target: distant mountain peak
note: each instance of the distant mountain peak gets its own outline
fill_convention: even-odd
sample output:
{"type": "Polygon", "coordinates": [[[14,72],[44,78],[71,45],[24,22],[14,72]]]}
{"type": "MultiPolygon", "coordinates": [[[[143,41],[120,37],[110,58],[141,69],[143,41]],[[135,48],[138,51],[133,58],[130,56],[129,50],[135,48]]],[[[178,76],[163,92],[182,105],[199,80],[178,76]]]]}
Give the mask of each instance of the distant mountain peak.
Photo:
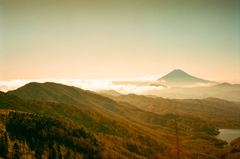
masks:
{"type": "Polygon", "coordinates": [[[170,78],[185,78],[194,77],[190,75],[180,69],[176,69],[174,70],[168,74],[162,77],[163,78],[165,79],[170,78]]]}
{"type": "Polygon", "coordinates": [[[166,75],[158,79],[158,81],[163,81],[165,85],[170,86],[178,87],[185,86],[193,85],[199,83],[214,83],[214,82],[206,80],[192,76],[185,72],[180,69],[176,69],[166,75]]]}
{"type": "Polygon", "coordinates": [[[180,69],[175,69],[170,73],[182,73],[187,74],[187,73],[180,69]]]}
{"type": "Polygon", "coordinates": [[[178,72],[185,72],[180,69],[175,69],[171,72],[175,72],[173,71],[178,72]]]}

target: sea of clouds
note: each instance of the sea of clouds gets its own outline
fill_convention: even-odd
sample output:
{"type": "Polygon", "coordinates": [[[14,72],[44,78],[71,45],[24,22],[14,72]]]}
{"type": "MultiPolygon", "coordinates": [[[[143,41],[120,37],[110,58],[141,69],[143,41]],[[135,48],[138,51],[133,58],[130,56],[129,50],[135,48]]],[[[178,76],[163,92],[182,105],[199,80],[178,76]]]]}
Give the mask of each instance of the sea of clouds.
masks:
{"type": "Polygon", "coordinates": [[[125,94],[133,93],[137,94],[141,94],[147,91],[154,90],[161,90],[165,88],[163,86],[151,85],[151,83],[156,83],[157,81],[161,76],[162,75],[157,75],[155,76],[147,76],[139,78],[133,79],[88,79],[90,80],[84,79],[48,79],[28,80],[16,80],[4,81],[0,81],[0,91],[6,92],[12,90],[14,90],[27,84],[31,82],[40,82],[38,83],[51,82],[58,83],[66,85],[71,86],[77,87],[85,90],[89,90],[97,92],[97,91],[104,90],[114,90],[120,93],[125,94]]]}

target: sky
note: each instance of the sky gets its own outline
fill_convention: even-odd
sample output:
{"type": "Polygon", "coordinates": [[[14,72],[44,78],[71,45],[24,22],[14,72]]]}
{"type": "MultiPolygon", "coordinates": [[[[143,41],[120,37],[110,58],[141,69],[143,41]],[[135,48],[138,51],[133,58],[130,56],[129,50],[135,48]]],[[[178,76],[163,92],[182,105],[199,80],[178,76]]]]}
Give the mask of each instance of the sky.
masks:
{"type": "Polygon", "coordinates": [[[19,80],[46,79],[117,79],[136,78],[151,75],[161,75],[169,73],[174,69],[181,69],[190,74],[198,77],[210,80],[228,81],[240,84],[240,1],[236,0],[201,0],[203,1],[188,0],[179,1],[163,0],[156,1],[150,0],[126,1],[122,0],[102,1],[56,1],[20,0],[16,1],[10,0],[6,1],[0,0],[0,81],[19,80]]]}

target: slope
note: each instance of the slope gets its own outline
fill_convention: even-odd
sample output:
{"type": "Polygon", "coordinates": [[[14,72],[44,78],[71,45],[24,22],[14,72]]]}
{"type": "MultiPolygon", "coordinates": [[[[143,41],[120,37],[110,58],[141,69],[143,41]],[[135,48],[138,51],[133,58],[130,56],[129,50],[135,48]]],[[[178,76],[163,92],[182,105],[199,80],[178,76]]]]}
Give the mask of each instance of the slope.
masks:
{"type": "Polygon", "coordinates": [[[234,102],[227,101],[213,98],[201,99],[203,100],[197,99],[187,99],[179,100],[175,99],[153,98],[132,94],[124,95],[117,97],[112,96],[111,98],[117,101],[127,102],[140,108],[149,111],[162,114],[170,113],[175,113],[185,115],[190,115],[201,118],[214,124],[215,126],[223,128],[239,128],[240,118],[240,108],[238,104],[234,102]]]}
{"type": "Polygon", "coordinates": [[[100,90],[102,91],[98,91],[97,93],[104,96],[105,95],[119,96],[122,95],[122,94],[114,90],[100,90]]]}
{"type": "Polygon", "coordinates": [[[152,130],[144,128],[139,125],[136,125],[123,120],[110,118],[100,113],[95,112],[84,109],[79,107],[56,103],[46,102],[42,102],[34,100],[28,100],[20,98],[14,95],[10,95],[5,93],[0,93],[0,106],[1,114],[7,110],[17,110],[23,113],[25,112],[32,113],[45,116],[45,117],[56,118],[59,120],[66,120],[72,123],[87,129],[96,135],[96,138],[106,146],[105,150],[109,153],[117,154],[121,157],[124,153],[126,158],[132,158],[136,157],[145,158],[143,157],[151,158],[157,155],[155,153],[163,154],[164,150],[166,147],[165,142],[162,142],[164,138],[162,134],[152,130]],[[119,143],[117,148],[107,146],[115,143],[119,143]],[[134,148],[139,150],[135,152],[130,145],[134,146],[134,148]],[[162,139],[162,141],[159,140],[162,139]]]}
{"type": "MultiPolygon", "coordinates": [[[[164,117],[168,119],[166,125],[169,129],[160,130],[153,128],[152,129],[131,123],[128,121],[120,119],[114,119],[97,112],[90,111],[79,107],[57,103],[23,99],[14,95],[0,92],[0,108],[2,113],[10,109],[21,111],[21,113],[27,112],[45,116],[47,117],[70,121],[92,132],[98,141],[103,144],[103,150],[100,150],[101,154],[107,156],[106,158],[114,158],[117,156],[122,156],[119,158],[157,158],[157,156],[161,156],[163,158],[169,158],[169,153],[171,150],[171,155],[176,154],[175,139],[173,128],[171,128],[172,123],[176,117],[175,115],[168,114],[164,117]]],[[[179,130],[180,140],[184,146],[183,148],[186,149],[184,154],[185,158],[192,158],[192,143],[195,143],[194,153],[204,154],[205,158],[212,158],[212,154],[205,154],[204,151],[211,149],[215,149],[215,145],[221,145],[226,143],[208,135],[202,131],[197,132],[197,128],[192,131],[186,132],[182,130],[179,130]],[[196,144],[194,141],[198,139],[196,144]],[[202,145],[208,145],[203,147],[202,145]]],[[[216,128],[210,126],[208,123],[203,124],[201,119],[200,123],[196,122],[196,118],[192,118],[192,122],[189,128],[193,125],[197,125],[202,124],[211,130],[216,128]]],[[[184,124],[188,125],[184,119],[179,117],[177,121],[182,128],[184,124]]]]}
{"type": "MultiPolygon", "coordinates": [[[[44,101],[52,101],[67,104],[74,105],[98,112],[102,113],[109,116],[109,117],[120,118],[139,125],[153,129],[163,130],[164,129],[169,129],[168,121],[173,119],[177,116],[180,120],[182,124],[182,128],[184,131],[193,130],[197,132],[202,132],[210,134],[216,134],[215,128],[210,124],[208,124],[204,121],[202,119],[191,116],[184,115],[166,115],[167,114],[162,115],[140,109],[133,105],[126,103],[122,103],[116,102],[110,98],[104,97],[95,93],[90,91],[86,91],[75,87],[66,86],[61,84],[51,83],[31,83],[14,91],[9,92],[10,94],[14,94],[27,99],[32,99],[44,101]],[[200,125],[205,125],[209,129],[201,129],[193,124],[194,123],[200,125]]],[[[168,113],[171,114],[171,112],[168,113]]]]}
{"type": "Polygon", "coordinates": [[[174,87],[166,89],[160,90],[151,90],[144,93],[144,95],[150,95],[148,94],[159,96],[166,98],[178,99],[195,98],[201,99],[203,98],[210,97],[219,98],[232,101],[236,101],[239,102],[240,100],[240,84],[234,84],[224,83],[220,83],[222,84],[217,84],[212,86],[200,87],[202,86],[196,87],[174,87]]]}
{"type": "Polygon", "coordinates": [[[93,133],[88,132],[82,127],[80,127],[72,123],[62,120],[41,116],[35,114],[24,112],[9,110],[1,110],[0,115],[0,124],[1,128],[0,137],[0,148],[1,150],[0,157],[7,158],[63,158],[102,158],[103,151],[104,147],[96,138],[93,133]]]}

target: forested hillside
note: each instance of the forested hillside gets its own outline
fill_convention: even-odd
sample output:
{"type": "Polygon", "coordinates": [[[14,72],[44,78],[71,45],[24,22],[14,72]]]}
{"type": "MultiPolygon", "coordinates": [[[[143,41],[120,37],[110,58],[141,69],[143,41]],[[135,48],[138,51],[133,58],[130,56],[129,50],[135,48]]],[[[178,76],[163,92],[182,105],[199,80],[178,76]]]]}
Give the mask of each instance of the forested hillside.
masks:
{"type": "MultiPolygon", "coordinates": [[[[70,153],[72,157],[77,156],[76,158],[117,158],[157,158],[220,158],[219,152],[226,143],[226,142],[212,136],[218,134],[217,124],[221,125],[228,124],[220,119],[222,111],[226,111],[225,117],[229,119],[229,126],[233,127],[237,127],[238,121],[238,104],[227,101],[221,101],[218,99],[209,98],[204,100],[172,100],[133,95],[126,95],[104,97],[96,93],[54,83],[32,83],[15,91],[7,93],[0,92],[0,107],[3,121],[1,119],[3,142],[7,137],[8,141],[2,144],[13,145],[17,144],[22,149],[23,141],[30,157],[40,153],[42,157],[48,157],[56,153],[65,156],[70,153]],[[82,141],[86,142],[87,146],[80,147],[75,143],[75,138],[82,141]],[[212,119],[209,111],[215,111],[220,114],[212,119]],[[32,143],[40,140],[47,143],[39,143],[46,146],[36,146],[32,143]],[[25,99],[10,94],[16,94],[32,99],[25,99]],[[26,136],[29,132],[33,133],[29,140],[26,136]],[[75,130],[80,133],[80,136],[76,136],[75,130]],[[65,138],[64,134],[68,135],[67,141],[65,138]],[[69,145],[68,140],[74,142],[69,145]],[[14,133],[17,129],[22,131],[14,133]],[[83,134],[88,134],[85,139],[83,134]],[[232,109],[226,110],[226,106],[232,109]],[[36,147],[40,147],[40,150],[36,149],[36,147]],[[60,134],[55,132],[61,132],[60,134]]],[[[13,152],[10,145],[7,156],[11,156],[13,152]]],[[[22,152],[22,156],[27,155],[22,152]]]]}
{"type": "MultiPolygon", "coordinates": [[[[34,100],[27,100],[11,95],[4,93],[0,93],[0,106],[2,114],[14,116],[14,113],[3,113],[13,110],[11,109],[18,110],[20,114],[29,114],[27,115],[18,115],[15,117],[18,121],[11,123],[17,125],[19,130],[23,129],[24,130],[19,132],[27,132],[26,123],[36,126],[35,120],[40,120],[38,125],[42,128],[41,132],[45,132],[45,127],[41,127],[46,124],[40,124],[41,122],[46,123],[46,120],[54,120],[54,122],[48,121],[55,131],[56,124],[54,125],[57,121],[65,123],[69,123],[69,125],[75,125],[75,124],[86,132],[93,133],[100,147],[96,155],[103,156],[100,158],[115,158],[116,155],[120,158],[175,158],[178,152],[176,140],[177,135],[179,138],[179,143],[181,143],[181,155],[185,156],[185,158],[191,158],[192,155],[200,154],[208,158],[216,155],[212,154],[206,154],[206,150],[213,149],[218,150],[214,147],[225,144],[224,142],[208,135],[204,132],[200,132],[181,130],[181,119],[173,115],[166,115],[168,121],[165,128],[160,129],[156,129],[134,124],[128,121],[116,118],[111,118],[99,113],[91,111],[75,106],[66,105],[57,103],[42,102],[34,100]],[[175,127],[180,128],[176,135],[175,127]],[[194,144],[194,149],[192,146],[194,144]]],[[[5,122],[11,120],[4,120],[2,125],[3,135],[5,131],[8,136],[14,135],[13,130],[14,125],[7,128],[7,123],[5,122]]],[[[8,137],[8,142],[13,145],[16,143],[19,145],[23,139],[8,137]]],[[[85,155],[74,151],[68,148],[71,154],[79,154],[79,156],[88,156],[87,153],[85,155]]],[[[44,151],[43,156],[49,155],[49,146],[44,151]]],[[[58,143],[53,136],[55,147],[55,151],[58,143]]],[[[61,151],[62,155],[66,155],[67,150],[63,152],[61,151]]],[[[54,131],[50,131],[49,133],[55,135],[54,131]]],[[[35,150],[33,150],[32,155],[35,155],[35,150]]],[[[9,148],[9,154],[11,154],[11,148],[9,148]]],[[[62,129],[66,128],[60,127],[62,129]]]]}
{"type": "Polygon", "coordinates": [[[127,102],[140,108],[152,112],[163,114],[170,113],[175,113],[185,115],[191,115],[205,120],[210,122],[218,127],[227,128],[240,128],[240,107],[238,103],[219,99],[215,98],[197,99],[166,99],[158,97],[153,98],[149,97],[132,94],[127,95],[115,96],[107,96],[117,101],[127,102]]]}
{"type": "Polygon", "coordinates": [[[8,110],[1,110],[1,120],[0,122],[1,126],[0,141],[1,157],[6,158],[102,158],[101,153],[103,150],[103,145],[99,143],[93,134],[87,131],[82,127],[80,127],[70,122],[62,120],[41,116],[35,114],[24,112],[8,110]]]}
{"type": "Polygon", "coordinates": [[[49,102],[53,101],[55,102],[74,105],[101,113],[114,118],[120,118],[131,122],[137,124],[153,129],[161,129],[169,127],[169,120],[173,119],[176,115],[179,119],[179,123],[181,121],[182,129],[186,131],[204,132],[210,134],[217,134],[216,128],[215,127],[199,118],[193,116],[189,116],[189,114],[177,115],[169,111],[167,114],[157,114],[153,112],[146,111],[128,103],[120,103],[90,91],[86,91],[75,87],[71,87],[60,84],[52,83],[31,83],[14,91],[8,93],[13,94],[26,99],[32,99],[49,102]],[[172,115],[166,115],[170,113],[172,115]],[[199,126],[196,125],[203,125],[199,126]]]}

